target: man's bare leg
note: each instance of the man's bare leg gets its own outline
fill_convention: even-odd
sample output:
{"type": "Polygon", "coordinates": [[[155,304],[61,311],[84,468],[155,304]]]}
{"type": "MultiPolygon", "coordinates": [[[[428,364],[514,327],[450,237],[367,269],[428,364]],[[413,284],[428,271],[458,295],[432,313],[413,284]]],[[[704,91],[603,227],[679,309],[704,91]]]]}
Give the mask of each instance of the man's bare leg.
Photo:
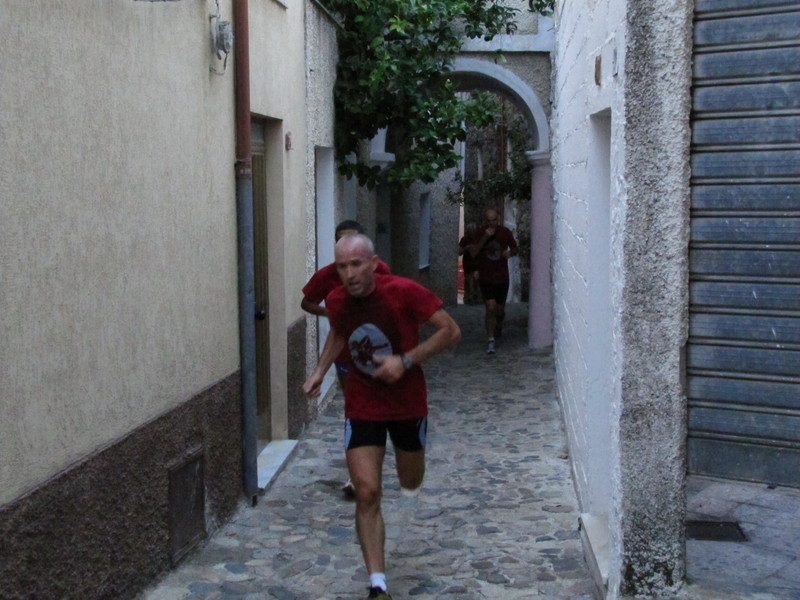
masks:
{"type": "Polygon", "coordinates": [[[346,455],[348,469],[355,488],[356,510],[356,529],[366,567],[368,573],[385,573],[385,559],[384,555],[385,537],[385,529],[381,509],[382,481],[382,466],[386,448],[378,446],[365,446],[347,450],[346,455]]]}
{"type": "Polygon", "coordinates": [[[411,451],[406,451],[399,448],[395,447],[395,454],[397,471],[400,484],[405,490],[415,490],[420,487],[423,481],[425,472],[425,450],[411,451]]]}
{"type": "Polygon", "coordinates": [[[496,303],[495,312],[495,334],[498,338],[502,335],[502,331],[505,314],[505,304],[496,303]]]}
{"type": "Polygon", "coordinates": [[[497,320],[496,321],[497,304],[494,299],[484,301],[486,310],[485,317],[485,323],[487,338],[492,339],[495,335],[495,331],[497,320]]]}

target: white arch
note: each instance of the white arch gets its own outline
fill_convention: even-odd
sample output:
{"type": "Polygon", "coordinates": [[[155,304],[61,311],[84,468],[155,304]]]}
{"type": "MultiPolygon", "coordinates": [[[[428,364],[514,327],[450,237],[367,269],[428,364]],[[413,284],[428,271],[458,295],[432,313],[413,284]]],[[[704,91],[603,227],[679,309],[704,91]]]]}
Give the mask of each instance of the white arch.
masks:
{"type": "Polygon", "coordinates": [[[538,98],[530,86],[516,74],[492,62],[479,59],[459,57],[454,62],[451,72],[466,86],[495,91],[501,91],[512,97],[536,131],[535,151],[549,152],[549,127],[544,110],[538,98]]]}

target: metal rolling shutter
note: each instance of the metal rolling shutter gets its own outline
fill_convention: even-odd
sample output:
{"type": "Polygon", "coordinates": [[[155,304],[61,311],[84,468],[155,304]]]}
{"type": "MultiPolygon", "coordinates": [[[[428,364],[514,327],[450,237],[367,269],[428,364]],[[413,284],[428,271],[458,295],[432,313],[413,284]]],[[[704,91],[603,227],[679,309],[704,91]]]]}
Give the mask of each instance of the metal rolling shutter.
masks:
{"type": "Polygon", "coordinates": [[[687,353],[689,416],[688,460],[690,473],[800,487],[800,3],[796,0],[697,0],[695,12],[690,273],[690,335],[687,353]]]}

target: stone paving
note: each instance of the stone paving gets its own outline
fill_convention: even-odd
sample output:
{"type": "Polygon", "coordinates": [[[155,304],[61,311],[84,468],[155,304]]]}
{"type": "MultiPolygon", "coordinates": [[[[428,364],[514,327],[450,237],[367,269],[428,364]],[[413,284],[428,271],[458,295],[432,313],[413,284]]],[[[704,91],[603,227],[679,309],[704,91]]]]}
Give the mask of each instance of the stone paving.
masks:
{"type": "Polygon", "coordinates": [[[725,521],[737,523],[747,538],[747,542],[735,542],[687,540],[687,581],[694,583],[686,589],[713,588],[717,597],[721,597],[722,592],[735,593],[746,598],[798,600],[800,594],[800,490],[789,488],[695,476],[687,479],[687,497],[688,519],[700,521],[725,521]]]}
{"type": "MultiPolygon", "coordinates": [[[[559,409],[555,397],[552,355],[532,353],[527,347],[527,304],[510,304],[505,333],[494,356],[485,355],[481,306],[460,306],[449,309],[462,327],[464,338],[457,348],[426,364],[431,408],[426,481],[416,498],[400,495],[391,450],[386,454],[383,508],[387,534],[387,573],[392,597],[446,600],[592,600],[593,585],[583,559],[578,530],[578,514],[559,409]]],[[[368,582],[354,530],[354,503],[344,500],[339,488],[347,476],[342,445],[342,395],[337,391],[301,440],[282,471],[255,508],[244,507],[198,551],[141,596],[141,600],[355,600],[364,596],[368,582]]],[[[674,598],[689,600],[800,600],[799,491],[703,478],[688,478],[689,518],[728,518],[740,521],[750,540],[747,544],[687,541],[688,582],[674,598]]]]}
{"type": "MultiPolygon", "coordinates": [[[[457,348],[430,361],[425,367],[429,385],[430,416],[426,479],[418,496],[401,496],[390,451],[385,462],[383,510],[387,536],[387,577],[394,600],[411,597],[462,600],[494,599],[591,600],[593,586],[583,558],[578,529],[578,514],[558,404],[555,399],[552,355],[535,353],[527,349],[527,304],[512,304],[496,355],[485,355],[481,306],[459,306],[450,311],[462,326],[464,338],[457,348]]],[[[342,445],[342,397],[338,391],[315,423],[311,425],[281,473],[254,508],[243,508],[197,552],[140,597],[144,600],[355,600],[364,596],[368,582],[354,530],[354,503],[344,500],[339,488],[347,476],[342,445]]]]}

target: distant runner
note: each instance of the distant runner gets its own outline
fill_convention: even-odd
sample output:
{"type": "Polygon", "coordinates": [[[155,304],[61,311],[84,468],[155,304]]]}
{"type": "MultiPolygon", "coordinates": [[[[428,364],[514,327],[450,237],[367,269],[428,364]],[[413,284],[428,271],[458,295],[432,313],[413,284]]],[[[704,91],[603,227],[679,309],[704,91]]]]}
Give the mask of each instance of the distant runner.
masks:
{"type": "Polygon", "coordinates": [[[518,246],[511,231],[498,223],[498,211],[488,208],[484,213],[483,228],[474,234],[472,244],[467,246],[469,252],[476,260],[479,277],[479,285],[485,306],[485,325],[487,336],[487,354],[495,354],[495,337],[501,337],[505,311],[505,305],[509,287],[508,258],[518,255],[518,246]]]}

